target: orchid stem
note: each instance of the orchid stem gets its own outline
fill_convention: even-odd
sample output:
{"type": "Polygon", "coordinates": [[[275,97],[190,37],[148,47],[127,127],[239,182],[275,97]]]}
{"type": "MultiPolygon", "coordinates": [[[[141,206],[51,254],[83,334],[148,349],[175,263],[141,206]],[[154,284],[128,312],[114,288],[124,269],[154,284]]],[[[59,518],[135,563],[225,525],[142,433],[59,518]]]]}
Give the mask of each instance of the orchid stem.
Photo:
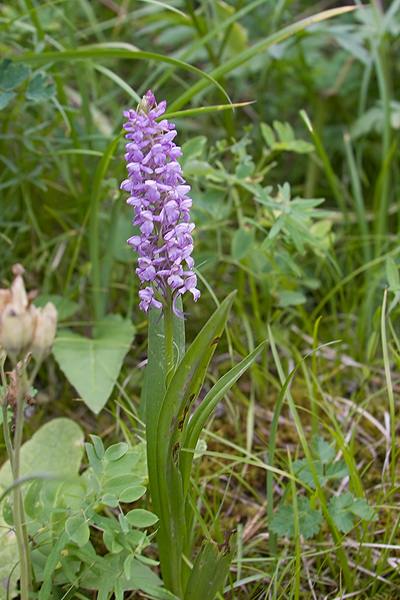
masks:
{"type": "Polygon", "coordinates": [[[166,387],[167,389],[174,372],[174,332],[173,321],[174,321],[172,293],[170,288],[168,288],[167,297],[167,301],[164,310],[165,345],[166,382],[166,387]]]}

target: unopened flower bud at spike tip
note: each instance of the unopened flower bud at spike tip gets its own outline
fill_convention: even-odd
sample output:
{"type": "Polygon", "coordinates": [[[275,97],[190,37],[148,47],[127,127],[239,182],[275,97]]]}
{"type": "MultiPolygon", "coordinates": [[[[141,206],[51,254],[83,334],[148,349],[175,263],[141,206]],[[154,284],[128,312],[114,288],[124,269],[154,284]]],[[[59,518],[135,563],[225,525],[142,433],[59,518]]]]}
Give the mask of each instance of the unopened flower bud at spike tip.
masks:
{"type": "Polygon", "coordinates": [[[50,302],[45,305],[45,308],[37,308],[35,311],[35,325],[33,337],[31,344],[31,348],[33,356],[36,360],[41,360],[47,356],[50,352],[55,338],[57,323],[57,311],[54,305],[50,302]]]}
{"type": "Polygon", "coordinates": [[[34,327],[34,307],[23,307],[18,303],[12,301],[6,305],[1,314],[0,319],[0,346],[12,357],[17,357],[20,353],[28,350],[33,337],[34,327]]]}
{"type": "Polygon", "coordinates": [[[139,226],[140,235],[133,236],[127,241],[139,255],[139,263],[136,272],[141,280],[140,301],[139,307],[146,312],[153,307],[160,308],[164,305],[159,300],[167,301],[168,291],[172,292],[173,308],[176,315],[183,318],[183,315],[176,307],[176,299],[187,290],[191,292],[196,302],[201,293],[196,289],[197,279],[193,271],[194,261],[190,255],[193,249],[193,240],[191,234],[195,226],[190,220],[190,208],[193,202],[187,195],[190,190],[182,175],[182,170],[176,158],[182,155],[181,149],[173,142],[176,132],[173,125],[165,119],[156,121],[166,111],[166,102],[162,101],[157,105],[153,94],[149,90],[139,104],[136,111],[132,109],[123,113],[128,120],[124,125],[127,141],[125,158],[127,162],[128,178],[122,182],[121,188],[130,194],[127,203],[134,208],[133,225],[139,226]]]}

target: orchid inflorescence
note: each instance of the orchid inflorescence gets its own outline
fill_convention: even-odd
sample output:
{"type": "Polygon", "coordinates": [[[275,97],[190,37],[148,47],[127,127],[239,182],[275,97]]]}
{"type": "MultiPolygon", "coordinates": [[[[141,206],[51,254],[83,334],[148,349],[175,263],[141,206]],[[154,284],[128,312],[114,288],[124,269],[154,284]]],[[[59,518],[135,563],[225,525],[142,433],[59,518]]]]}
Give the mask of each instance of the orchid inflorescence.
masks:
{"type": "Polygon", "coordinates": [[[127,140],[125,158],[127,162],[128,178],[122,182],[121,188],[131,194],[126,203],[134,207],[135,213],[133,224],[139,225],[141,234],[130,237],[127,242],[139,253],[137,273],[141,282],[141,288],[139,292],[140,308],[146,312],[152,307],[163,308],[169,293],[172,298],[174,313],[183,318],[183,314],[176,306],[176,299],[188,290],[192,293],[196,302],[201,292],[196,288],[197,278],[193,271],[194,261],[191,255],[193,248],[193,240],[191,234],[195,226],[190,220],[190,208],[193,202],[187,195],[190,189],[182,176],[182,169],[176,158],[182,155],[181,149],[173,141],[177,133],[173,124],[166,119],[156,122],[166,111],[166,100],[157,105],[153,94],[149,90],[135,110],[131,109],[122,113],[129,120],[124,125],[127,140]]]}

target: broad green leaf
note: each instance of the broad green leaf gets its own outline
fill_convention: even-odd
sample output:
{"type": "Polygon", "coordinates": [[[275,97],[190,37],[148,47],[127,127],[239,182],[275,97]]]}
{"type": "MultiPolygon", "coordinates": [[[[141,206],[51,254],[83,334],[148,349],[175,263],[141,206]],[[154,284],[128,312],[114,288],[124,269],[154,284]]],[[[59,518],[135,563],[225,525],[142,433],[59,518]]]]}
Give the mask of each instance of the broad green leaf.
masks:
{"type": "Polygon", "coordinates": [[[139,485],[135,485],[127,488],[120,494],[119,498],[121,503],[131,503],[137,500],[143,496],[143,486],[139,485]]]}
{"type": "MultiPolygon", "coordinates": [[[[151,585],[146,585],[146,593],[149,599],[162,600],[180,600],[177,596],[170,591],[162,587],[155,587],[151,585]]],[[[138,557],[138,561],[143,557],[138,557]]]]}
{"type": "Polygon", "coordinates": [[[113,494],[107,493],[102,496],[101,501],[103,503],[108,506],[115,508],[119,505],[119,501],[117,497],[113,494]]]}
{"type": "Polygon", "coordinates": [[[101,487],[99,482],[96,476],[92,473],[88,475],[88,481],[93,490],[96,494],[101,494],[101,487]]]}
{"type": "Polygon", "coordinates": [[[198,158],[202,156],[207,143],[207,138],[204,136],[197,136],[193,137],[182,145],[182,156],[179,161],[183,169],[184,169],[187,162],[198,158]]]}
{"type": "Polygon", "coordinates": [[[26,98],[30,100],[37,101],[41,101],[46,100],[52,96],[56,93],[56,85],[50,81],[47,75],[43,73],[38,73],[33,77],[29,83],[28,88],[26,92],[26,98]]]}
{"type": "MultiPolygon", "coordinates": [[[[17,584],[19,577],[19,558],[15,535],[10,526],[9,528],[1,515],[0,517],[0,526],[3,533],[0,540],[0,596],[1,600],[7,600],[10,598],[17,596],[17,584]],[[1,585],[2,582],[7,582],[9,590],[9,596],[3,584],[1,585]]],[[[12,508],[9,504],[11,517],[12,515],[12,508]]],[[[4,501],[3,503],[3,511],[4,509],[4,501]]]]}
{"type": "Polygon", "coordinates": [[[353,494],[349,492],[332,497],[328,507],[329,512],[337,528],[344,533],[348,533],[354,526],[356,518],[364,518],[368,521],[377,519],[377,516],[372,508],[368,506],[366,499],[362,498],[355,499],[353,494]]]}
{"type": "MultiPolygon", "coordinates": [[[[306,458],[294,461],[293,464],[293,470],[297,477],[301,481],[306,485],[313,489],[316,489],[316,483],[311,469],[306,458]]],[[[318,478],[319,484],[321,487],[325,485],[327,478],[324,474],[322,462],[318,461],[313,462],[314,468],[318,478]]]]}
{"type": "Polygon", "coordinates": [[[345,493],[338,496],[334,496],[331,500],[328,506],[329,513],[334,523],[338,529],[344,533],[348,533],[354,526],[354,516],[348,509],[349,505],[353,502],[354,498],[353,494],[349,493],[345,493]]]}
{"type": "Polygon", "coordinates": [[[279,122],[281,121],[274,120],[273,125],[274,128],[277,133],[280,142],[287,143],[293,142],[295,139],[294,131],[290,124],[286,122],[285,123],[279,122]]]}
{"type": "Polygon", "coordinates": [[[331,462],[334,458],[336,453],[333,444],[328,442],[321,437],[317,435],[313,439],[311,446],[311,450],[314,455],[324,464],[331,462]]]}
{"type": "Polygon", "coordinates": [[[3,501],[2,511],[3,513],[3,517],[5,524],[10,526],[12,527],[14,526],[14,522],[13,505],[8,497],[6,497],[3,501]]]}
{"type": "Polygon", "coordinates": [[[146,488],[142,485],[136,485],[134,486],[130,486],[123,490],[120,494],[120,501],[127,503],[133,502],[141,498],[146,492],[146,488]]]}
{"type": "Polygon", "coordinates": [[[38,479],[32,482],[28,489],[24,499],[24,505],[26,514],[32,519],[38,519],[43,511],[44,505],[43,501],[41,498],[41,492],[43,485],[43,480],[38,479]]]}
{"type": "Polygon", "coordinates": [[[58,494],[57,504],[59,504],[61,508],[65,507],[70,513],[80,510],[84,501],[87,492],[87,488],[82,478],[77,478],[75,481],[65,482],[59,487],[58,494]]]}
{"type": "Polygon", "coordinates": [[[195,160],[191,160],[186,162],[183,172],[184,177],[187,178],[194,176],[204,176],[208,175],[213,172],[213,168],[209,163],[205,161],[195,160]]]}
{"type": "Polygon", "coordinates": [[[70,382],[76,389],[89,408],[97,414],[101,411],[111,394],[116,382],[125,356],[129,350],[132,342],[135,329],[131,322],[123,319],[118,315],[110,315],[94,329],[94,339],[87,338],[68,330],[59,331],[53,346],[53,353],[60,367],[70,382]]]}
{"type": "Polygon", "coordinates": [[[152,526],[159,520],[157,516],[151,512],[143,509],[136,509],[129,511],[126,515],[126,519],[132,526],[140,528],[152,526]]]}
{"type": "MultiPolygon", "coordinates": [[[[114,544],[115,537],[114,533],[110,530],[106,529],[103,533],[103,540],[106,547],[109,552],[114,552],[113,546],[114,544]]],[[[123,548],[123,546],[120,546],[120,552],[123,548]]]]}
{"type": "Polygon", "coordinates": [[[345,461],[342,460],[327,464],[325,472],[327,479],[341,479],[345,477],[349,476],[349,471],[345,461]]]}
{"type": "MultiPolygon", "coordinates": [[[[224,40],[225,47],[224,48],[223,56],[235,56],[247,48],[248,39],[246,29],[237,21],[232,23],[230,27],[225,35],[224,40]]],[[[215,22],[220,23],[222,22],[228,17],[234,14],[237,9],[224,1],[220,0],[216,0],[212,3],[212,7],[216,15],[215,22]]]]}
{"type": "Polygon", "coordinates": [[[104,446],[102,440],[99,436],[92,434],[90,434],[90,438],[91,438],[93,443],[95,452],[97,456],[100,460],[102,460],[105,454],[104,446]]]}
{"type": "MultiPolygon", "coordinates": [[[[135,559],[132,563],[130,569],[130,578],[128,581],[123,573],[124,563],[127,556],[126,551],[122,551],[117,554],[110,554],[102,558],[99,563],[104,574],[105,581],[109,584],[109,591],[111,591],[117,578],[119,578],[121,586],[124,591],[130,591],[139,589],[146,593],[147,588],[152,589],[163,584],[160,578],[147,566],[135,559]]],[[[80,587],[91,590],[100,590],[104,583],[100,577],[91,569],[87,569],[79,583],[80,587]]],[[[108,598],[107,594],[104,598],[108,598]]]]}
{"type": "MultiPolygon", "coordinates": [[[[30,68],[22,64],[14,64],[13,62],[9,62],[5,67],[0,69],[0,85],[4,90],[9,91],[14,89],[18,85],[24,81],[28,76],[30,72],[30,68]]],[[[3,59],[2,68],[5,63],[3,59]]]]}
{"type": "Polygon", "coordinates": [[[304,154],[308,153],[313,152],[315,148],[313,144],[302,140],[294,140],[289,142],[278,142],[273,146],[273,150],[280,152],[294,152],[300,154],[304,154]]]}
{"type": "Polygon", "coordinates": [[[118,497],[122,494],[129,489],[130,498],[131,497],[135,498],[131,502],[140,498],[146,493],[146,488],[142,485],[137,484],[137,479],[128,473],[123,475],[119,475],[108,480],[103,486],[103,493],[113,494],[118,497]]]}
{"type": "Polygon", "coordinates": [[[67,519],[65,526],[65,530],[68,535],[70,540],[77,544],[79,547],[83,547],[89,540],[90,534],[90,529],[87,523],[84,515],[77,515],[67,519]]]}
{"type": "Polygon", "coordinates": [[[285,213],[281,213],[271,228],[267,239],[271,240],[278,235],[285,223],[285,213]]]}
{"type": "Polygon", "coordinates": [[[121,511],[118,515],[118,519],[120,523],[123,533],[126,534],[129,532],[130,528],[127,520],[125,516],[121,511]]]}
{"type": "Polygon", "coordinates": [[[355,515],[367,521],[375,521],[379,518],[374,508],[370,506],[365,498],[356,498],[353,503],[349,506],[349,510],[355,515]]]}
{"type": "Polygon", "coordinates": [[[4,74],[7,69],[12,63],[11,59],[7,58],[4,58],[0,64],[0,85],[2,85],[2,82],[4,74]]]}
{"type": "Polygon", "coordinates": [[[85,443],[85,447],[87,455],[90,465],[95,472],[99,474],[103,473],[103,462],[98,458],[97,454],[93,445],[89,443],[85,443]]]}
{"type": "Polygon", "coordinates": [[[132,554],[131,554],[125,559],[124,564],[124,574],[126,579],[129,580],[131,576],[131,570],[130,568],[132,563],[134,559],[134,555],[132,554]]]}
{"type": "Polygon", "coordinates": [[[276,293],[279,301],[279,305],[283,307],[291,306],[295,306],[306,303],[307,298],[300,292],[288,290],[278,290],[276,293]]]}
{"type": "Polygon", "coordinates": [[[116,461],[124,456],[128,450],[129,446],[126,442],[121,442],[113,445],[106,450],[105,454],[105,458],[109,461],[116,461]]]}
{"type": "MultiPolygon", "coordinates": [[[[299,498],[297,501],[297,511],[296,518],[298,519],[299,535],[303,535],[304,539],[309,539],[319,532],[323,517],[320,510],[311,509],[311,504],[309,498],[299,498]]],[[[280,506],[269,524],[269,529],[278,535],[282,536],[293,537],[296,530],[295,517],[293,505],[288,505],[280,506]]]]}
{"type": "MultiPolygon", "coordinates": [[[[62,477],[74,475],[78,473],[81,463],[83,452],[83,432],[80,426],[72,420],[67,418],[56,418],[42,426],[21,448],[21,464],[20,473],[21,477],[37,474],[48,474],[62,477]]],[[[5,489],[12,483],[12,477],[9,460],[0,468],[0,489],[5,489]]]]}
{"type": "Polygon", "coordinates": [[[268,147],[272,149],[276,142],[276,137],[274,132],[272,128],[268,125],[264,123],[261,123],[260,127],[262,135],[268,147]]]}
{"type": "Polygon", "coordinates": [[[241,180],[245,179],[253,174],[255,170],[255,166],[250,156],[246,155],[235,168],[235,175],[237,179],[241,180]]]}
{"type": "Polygon", "coordinates": [[[115,600],[123,600],[124,596],[124,591],[122,586],[121,579],[118,578],[115,583],[114,590],[114,594],[115,600]]]}
{"type": "Polygon", "coordinates": [[[236,535],[231,532],[225,532],[225,543],[218,544],[209,540],[204,541],[196,557],[186,588],[184,596],[184,600],[214,600],[217,593],[223,585],[228,573],[229,567],[235,551],[236,541],[236,535]]]}
{"type": "Polygon", "coordinates": [[[107,463],[106,464],[104,472],[108,477],[130,473],[132,478],[134,475],[134,479],[141,483],[145,477],[141,477],[141,472],[138,466],[136,469],[136,466],[139,462],[141,460],[142,454],[134,449],[136,448],[129,448],[129,450],[122,456],[118,459],[107,463]]]}
{"type": "Polygon", "coordinates": [[[15,96],[16,94],[13,92],[0,92],[0,110],[4,109],[8,104],[15,96]]]}

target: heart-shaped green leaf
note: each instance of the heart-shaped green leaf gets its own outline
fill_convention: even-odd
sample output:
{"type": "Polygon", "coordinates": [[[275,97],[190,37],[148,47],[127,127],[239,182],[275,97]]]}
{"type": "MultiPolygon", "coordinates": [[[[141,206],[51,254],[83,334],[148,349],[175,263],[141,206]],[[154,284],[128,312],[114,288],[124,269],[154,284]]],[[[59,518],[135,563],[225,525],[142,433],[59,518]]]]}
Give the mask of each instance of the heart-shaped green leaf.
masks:
{"type": "Polygon", "coordinates": [[[122,366],[123,360],[131,345],[135,330],[132,323],[118,315],[110,315],[93,330],[93,339],[84,337],[71,331],[65,330],[59,332],[53,346],[53,353],[60,367],[70,382],[76,389],[86,404],[94,413],[98,414],[104,406],[111,394],[122,366]]]}

